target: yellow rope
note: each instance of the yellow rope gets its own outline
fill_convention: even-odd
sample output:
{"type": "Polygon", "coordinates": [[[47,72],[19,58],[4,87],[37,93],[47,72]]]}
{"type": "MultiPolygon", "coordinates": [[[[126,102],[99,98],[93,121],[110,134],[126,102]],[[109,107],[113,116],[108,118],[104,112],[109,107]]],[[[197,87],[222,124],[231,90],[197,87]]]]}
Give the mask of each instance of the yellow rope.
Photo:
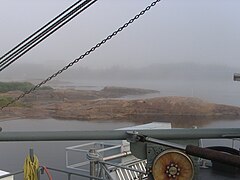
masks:
{"type": "Polygon", "coordinates": [[[29,155],[28,155],[25,160],[24,165],[24,180],[38,180],[37,174],[39,166],[39,162],[37,156],[34,155],[34,158],[33,163],[31,160],[29,155]]]}

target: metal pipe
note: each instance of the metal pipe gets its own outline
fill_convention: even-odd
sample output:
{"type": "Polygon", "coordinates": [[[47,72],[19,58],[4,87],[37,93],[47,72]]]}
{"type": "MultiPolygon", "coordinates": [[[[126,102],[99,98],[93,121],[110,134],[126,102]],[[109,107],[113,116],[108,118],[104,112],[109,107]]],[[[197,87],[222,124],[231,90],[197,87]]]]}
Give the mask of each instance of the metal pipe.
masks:
{"type": "MultiPolygon", "coordinates": [[[[45,131],[37,132],[0,132],[0,141],[71,141],[94,140],[123,140],[129,137],[125,130],[110,130],[106,131],[49,131],[43,132],[45,131]]],[[[173,139],[177,140],[178,139],[184,140],[185,139],[202,139],[225,138],[240,138],[240,128],[217,128],[215,129],[172,129],[150,130],[138,130],[138,134],[143,134],[150,137],[164,140],[165,139],[169,139],[167,140],[173,139]]]]}
{"type": "Polygon", "coordinates": [[[69,174],[82,177],[95,179],[98,180],[104,180],[102,178],[96,177],[92,177],[88,175],[75,173],[73,172],[69,172],[65,170],[58,169],[49,167],[47,167],[48,169],[56,172],[60,172],[65,174],[69,174]]]}
{"type": "Polygon", "coordinates": [[[240,156],[226,153],[224,152],[214,150],[206,148],[202,148],[195,146],[191,145],[187,145],[185,150],[187,154],[195,156],[206,159],[210,159],[210,160],[218,162],[240,168],[240,156]]]}
{"type": "Polygon", "coordinates": [[[128,152],[124,152],[114,155],[106,157],[103,158],[103,161],[107,161],[117,159],[119,158],[128,156],[132,154],[129,150],[128,152]]]}
{"type": "MultiPolygon", "coordinates": [[[[96,177],[97,173],[96,168],[96,161],[93,157],[93,159],[90,159],[90,176],[95,177],[96,177]]],[[[97,154],[97,153],[96,149],[93,148],[89,150],[89,152],[88,156],[96,156],[97,154]]],[[[95,180],[92,178],[90,178],[90,180],[95,180]]]]}

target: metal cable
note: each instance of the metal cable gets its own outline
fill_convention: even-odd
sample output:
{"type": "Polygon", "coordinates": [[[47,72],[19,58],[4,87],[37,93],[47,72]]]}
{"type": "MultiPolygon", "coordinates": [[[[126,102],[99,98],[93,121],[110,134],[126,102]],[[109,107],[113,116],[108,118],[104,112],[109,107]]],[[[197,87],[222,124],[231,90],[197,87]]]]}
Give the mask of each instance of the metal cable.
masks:
{"type": "MultiPolygon", "coordinates": [[[[13,48],[6,53],[1,57],[0,56],[0,60],[2,59],[12,52],[24,43],[34,36],[48,26],[63,15],[64,14],[78,4],[78,3],[82,1],[83,0],[79,0],[79,1],[75,3],[64,11],[50,21],[42,27],[28,37],[13,48]]],[[[4,60],[0,62],[0,63],[4,62],[4,60]]]]}
{"type": "MultiPolygon", "coordinates": [[[[0,66],[0,72],[11,64],[23,55],[49,36],[71,20],[78,15],[84,10],[98,0],[95,0],[89,5],[86,5],[93,0],[86,0],[61,18],[56,22],[54,23],[51,21],[53,24],[46,29],[44,31],[37,35],[36,34],[38,33],[34,33],[34,35],[36,35],[36,37],[32,36],[30,37],[34,37],[33,39],[28,42],[24,41],[25,42],[27,42],[25,44],[21,43],[22,47],[19,47],[16,51],[9,55],[3,60],[1,61],[0,66]],[[86,6],[88,7],[83,7],[86,6]]],[[[42,30],[45,28],[41,28],[42,30]]],[[[28,40],[31,38],[27,38],[28,40]]],[[[45,25],[46,27],[48,26],[46,25],[45,25]]]]}
{"type": "Polygon", "coordinates": [[[13,100],[7,104],[1,107],[1,111],[2,110],[10,105],[14,103],[28,94],[29,94],[34,91],[38,88],[45,84],[72,66],[77,63],[84,58],[101,46],[118,34],[118,33],[122,31],[126,28],[141,16],[143,15],[153,7],[159,2],[162,0],[157,0],[153,2],[142,11],[131,19],[126,23],[115,31],[100,42],[98,43],[83,54],[73,61],[55,73],[44,80],[40,83],[35,86],[29,90],[25,92],[18,97],[13,100]]]}
{"type": "MultiPolygon", "coordinates": [[[[8,63],[6,62],[1,65],[6,65],[0,69],[0,71],[1,71],[16,60],[28,51],[39,43],[50,35],[51,34],[60,28],[62,26],[56,27],[63,22],[65,25],[64,21],[80,9],[85,5],[91,1],[92,0],[88,0],[79,5],[74,9],[70,12],[55,23],[41,33],[29,42],[27,43],[22,47],[16,51],[14,55],[14,53],[10,56],[8,56],[8,61],[12,60],[12,61],[8,63]],[[42,40],[39,41],[33,45],[32,47],[31,45],[35,42],[39,39],[44,36],[45,34],[46,35],[42,40]],[[46,34],[52,30],[54,31],[48,35],[47,36],[46,34]],[[25,50],[27,47],[28,49],[26,50],[25,50]],[[54,30],[54,28],[55,28],[57,29],[54,30]],[[31,47],[29,48],[28,47],[30,46],[31,46],[31,47]],[[19,54],[21,55],[18,55],[19,54]],[[15,57],[17,58],[14,58],[15,57]]],[[[70,21],[72,19],[71,17],[70,21]]],[[[67,22],[69,22],[68,20],[67,22]]]]}

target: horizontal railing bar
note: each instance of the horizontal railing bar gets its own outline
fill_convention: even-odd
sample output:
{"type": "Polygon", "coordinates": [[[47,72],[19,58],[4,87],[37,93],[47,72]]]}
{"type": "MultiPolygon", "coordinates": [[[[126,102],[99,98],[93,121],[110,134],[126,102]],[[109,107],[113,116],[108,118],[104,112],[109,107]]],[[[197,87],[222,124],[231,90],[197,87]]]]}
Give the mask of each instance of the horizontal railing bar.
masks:
{"type": "MultiPolygon", "coordinates": [[[[82,174],[75,173],[63,170],[49,167],[47,167],[47,169],[57,172],[59,172],[72,175],[84,177],[98,180],[103,180],[102,178],[96,177],[91,176],[82,174]]],[[[11,173],[4,175],[0,176],[0,179],[16,175],[21,174],[24,172],[23,169],[22,171],[18,171],[13,173],[11,173]]]]}
{"type": "Polygon", "coordinates": [[[88,153],[89,151],[90,150],[86,150],[82,149],[83,150],[79,149],[66,149],[66,151],[71,152],[79,152],[88,153]]]}
{"type": "MultiPolygon", "coordinates": [[[[88,143],[87,143],[79,145],[68,147],[64,148],[67,150],[75,150],[75,148],[80,148],[83,147],[93,145],[96,143],[94,142],[90,142],[88,143]]],[[[80,149],[78,149],[78,150],[79,150],[80,149]]]]}
{"type": "Polygon", "coordinates": [[[98,153],[108,151],[114,149],[121,148],[121,145],[116,145],[111,147],[110,147],[97,150],[97,152],[100,152],[98,153]]]}
{"type": "Polygon", "coordinates": [[[87,175],[75,173],[63,170],[59,169],[51,168],[52,167],[47,167],[47,169],[54,171],[63,173],[72,175],[84,177],[98,180],[103,180],[103,178],[95,177],[87,175]]]}
{"type": "Polygon", "coordinates": [[[88,165],[90,162],[89,161],[85,161],[85,162],[78,163],[70,165],[67,166],[71,168],[76,168],[76,167],[88,165]]]}
{"type": "MultiPolygon", "coordinates": [[[[24,132],[0,132],[0,141],[74,141],[95,140],[123,140],[128,139],[129,135],[127,134],[125,130],[110,130],[106,131],[58,131],[24,132]]],[[[234,138],[239,138],[240,136],[239,131],[240,133],[240,128],[216,128],[212,129],[172,129],[150,130],[137,130],[138,133],[154,138],[158,138],[163,140],[168,138],[168,140],[173,139],[177,140],[178,139],[184,140],[185,139],[204,139],[225,138],[229,137],[234,138]]]]}
{"type": "Polygon", "coordinates": [[[71,167],[67,166],[67,168],[74,170],[76,170],[86,173],[90,173],[90,171],[85,169],[83,169],[79,167],[71,167]]]}

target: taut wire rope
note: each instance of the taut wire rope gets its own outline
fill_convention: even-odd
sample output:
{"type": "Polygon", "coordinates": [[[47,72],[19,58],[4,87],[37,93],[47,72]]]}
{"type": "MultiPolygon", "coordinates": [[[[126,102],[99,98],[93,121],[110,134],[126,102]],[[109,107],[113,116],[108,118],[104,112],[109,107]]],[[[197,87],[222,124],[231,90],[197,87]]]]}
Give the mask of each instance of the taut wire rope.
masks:
{"type": "Polygon", "coordinates": [[[0,72],[3,70],[22,56],[30,50],[41,42],[52,34],[78,15],[98,0],[85,0],[85,1],[78,5],[77,4],[83,0],[81,0],[76,3],[63,12],[48,23],[31,35],[15,47],[9,51],[0,58],[1,62],[0,63],[0,72]],[[65,15],[64,15],[67,11],[71,11],[65,15]],[[71,8],[75,7],[74,8],[74,9],[71,8]]]}

